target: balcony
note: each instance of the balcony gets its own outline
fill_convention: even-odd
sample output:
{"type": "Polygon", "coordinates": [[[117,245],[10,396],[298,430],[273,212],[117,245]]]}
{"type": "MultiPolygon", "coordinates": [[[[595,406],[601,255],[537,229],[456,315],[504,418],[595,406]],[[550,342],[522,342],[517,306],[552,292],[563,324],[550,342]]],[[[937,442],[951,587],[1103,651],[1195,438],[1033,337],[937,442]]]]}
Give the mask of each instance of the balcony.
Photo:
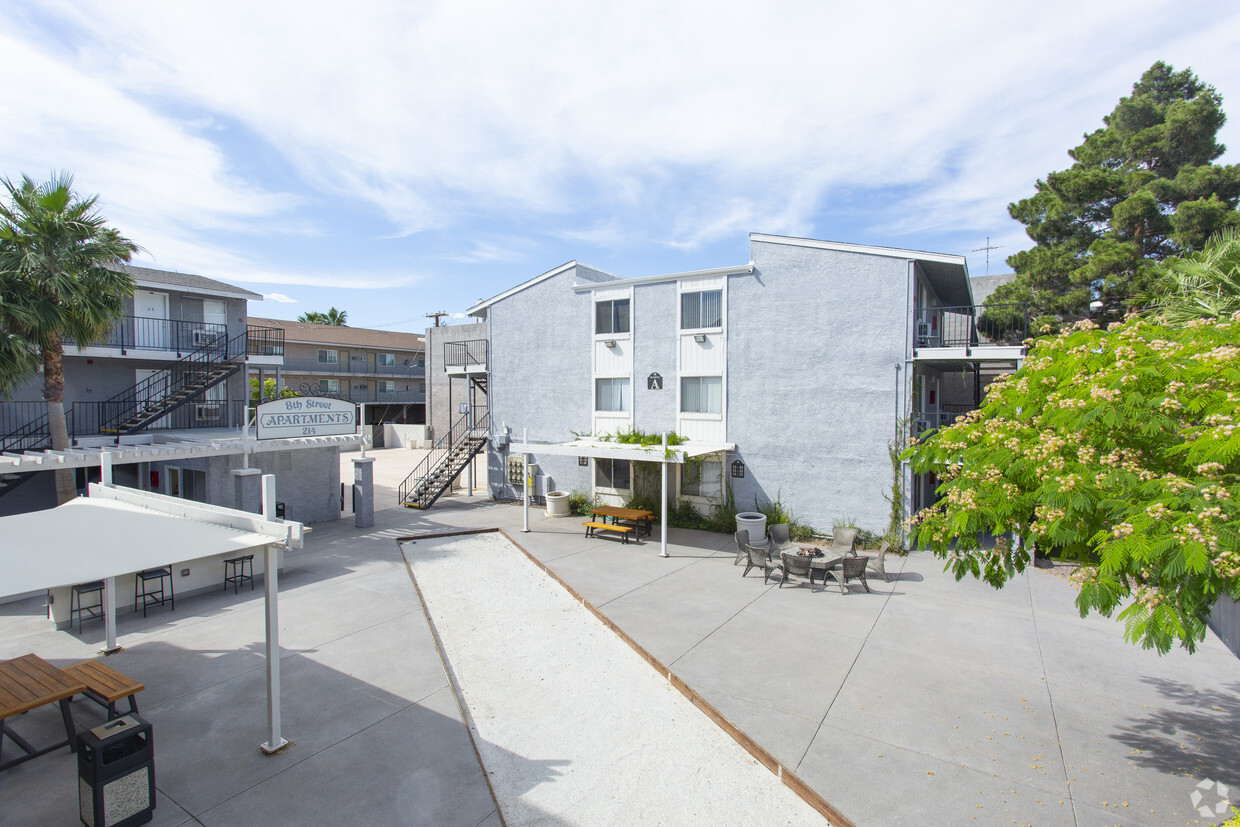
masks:
{"type": "Polygon", "coordinates": [[[444,369],[448,374],[463,375],[478,373],[486,373],[488,360],[488,341],[484,339],[444,343],[444,369]]]}
{"type": "Polygon", "coordinates": [[[915,438],[920,438],[934,430],[951,425],[965,416],[971,411],[976,409],[976,405],[961,404],[939,405],[937,411],[924,411],[915,413],[910,423],[910,435],[915,438]]]}
{"type": "Polygon", "coordinates": [[[973,351],[983,349],[1002,352],[987,352],[986,358],[1009,359],[1023,357],[1024,341],[1028,336],[1028,311],[1024,303],[919,308],[915,311],[914,336],[914,354],[923,358],[966,358],[977,355],[973,351]]]}
{"type": "Polygon", "coordinates": [[[425,365],[399,363],[390,365],[386,365],[360,360],[350,360],[332,362],[320,361],[316,359],[290,357],[283,361],[285,373],[300,374],[349,375],[360,375],[397,378],[422,379],[425,375],[425,365]]]}
{"type": "Polygon", "coordinates": [[[97,342],[80,343],[70,336],[64,337],[63,342],[66,347],[76,347],[80,350],[95,348],[118,350],[123,356],[132,351],[152,351],[176,354],[178,358],[205,346],[218,345],[227,339],[227,326],[223,324],[174,320],[126,315],[121,317],[109,332],[97,342]]]}
{"type": "Polygon", "coordinates": [[[284,355],[285,331],[281,328],[275,328],[252,325],[247,325],[247,357],[272,357],[272,361],[281,361],[284,355]]]}

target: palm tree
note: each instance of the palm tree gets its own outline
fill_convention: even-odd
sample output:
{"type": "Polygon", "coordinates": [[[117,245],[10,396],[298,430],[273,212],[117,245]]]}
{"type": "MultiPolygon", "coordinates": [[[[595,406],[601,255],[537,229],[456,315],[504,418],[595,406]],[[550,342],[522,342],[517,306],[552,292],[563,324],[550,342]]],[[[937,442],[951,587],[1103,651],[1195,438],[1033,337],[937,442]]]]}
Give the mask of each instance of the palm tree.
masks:
{"type": "MultiPolygon", "coordinates": [[[[0,389],[9,392],[30,374],[32,365],[41,360],[44,371],[43,396],[47,406],[50,439],[54,451],[70,448],[64,409],[63,338],[69,336],[81,344],[100,340],[124,312],[124,299],[133,293],[134,281],[116,265],[131,258],[141,248],[108,225],[96,208],[98,197],[80,198],[73,190],[73,176],[63,171],[41,185],[24,176],[19,184],[3,179],[11,203],[0,206],[0,365],[0,389]]],[[[56,471],[57,498],[61,504],[76,496],[72,471],[64,469],[56,471]]]]}
{"type": "Polygon", "coordinates": [[[347,318],[347,312],[339,310],[332,306],[329,311],[325,313],[317,311],[309,311],[299,316],[298,321],[305,323],[335,326],[344,326],[347,318]]]}
{"type": "Polygon", "coordinates": [[[1134,302],[1145,315],[1165,317],[1172,324],[1183,324],[1199,318],[1225,319],[1240,311],[1240,230],[1231,226],[1210,239],[1203,250],[1163,261],[1159,267],[1161,276],[1149,293],[1137,297],[1134,302]]]}

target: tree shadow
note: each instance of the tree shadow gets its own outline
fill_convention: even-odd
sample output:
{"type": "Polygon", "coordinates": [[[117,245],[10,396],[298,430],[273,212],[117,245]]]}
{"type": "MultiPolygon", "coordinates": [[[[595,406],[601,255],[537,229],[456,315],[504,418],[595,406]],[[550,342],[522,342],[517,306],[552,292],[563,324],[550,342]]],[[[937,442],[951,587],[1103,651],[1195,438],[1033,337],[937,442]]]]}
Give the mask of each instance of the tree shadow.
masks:
{"type": "Polygon", "coordinates": [[[1146,677],[1142,681],[1155,687],[1168,704],[1130,722],[1130,728],[1110,736],[1137,752],[1130,758],[1135,764],[1165,772],[1224,781],[1229,784],[1240,784],[1240,681],[1226,686],[1206,689],[1169,679],[1146,677]]]}

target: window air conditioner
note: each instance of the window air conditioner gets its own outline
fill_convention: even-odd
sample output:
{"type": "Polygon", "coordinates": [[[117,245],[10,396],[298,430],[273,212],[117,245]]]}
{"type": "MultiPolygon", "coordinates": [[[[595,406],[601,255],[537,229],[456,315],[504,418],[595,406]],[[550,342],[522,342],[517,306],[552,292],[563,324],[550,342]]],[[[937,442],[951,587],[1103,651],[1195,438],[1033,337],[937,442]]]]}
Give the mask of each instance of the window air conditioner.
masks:
{"type": "Polygon", "coordinates": [[[924,345],[930,336],[930,326],[928,322],[921,321],[917,323],[917,336],[919,345],[924,345]]]}
{"type": "Polygon", "coordinates": [[[923,418],[914,419],[913,426],[914,436],[922,436],[930,429],[930,425],[927,419],[923,418]]]}
{"type": "Polygon", "coordinates": [[[200,403],[195,406],[195,415],[197,420],[217,420],[221,418],[222,412],[222,406],[217,403],[200,403]]]}
{"type": "Polygon", "coordinates": [[[212,331],[201,329],[195,329],[193,332],[193,346],[198,347],[212,344],[216,341],[218,334],[212,331]]]}

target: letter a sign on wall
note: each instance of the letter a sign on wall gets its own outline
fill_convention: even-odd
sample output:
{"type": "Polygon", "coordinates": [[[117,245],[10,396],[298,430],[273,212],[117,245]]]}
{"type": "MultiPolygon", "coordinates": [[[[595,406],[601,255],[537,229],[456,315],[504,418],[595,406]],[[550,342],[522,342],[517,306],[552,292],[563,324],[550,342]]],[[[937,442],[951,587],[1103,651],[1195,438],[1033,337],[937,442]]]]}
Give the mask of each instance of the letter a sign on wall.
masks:
{"type": "Polygon", "coordinates": [[[356,405],[346,400],[312,397],[297,397],[272,401],[258,406],[256,423],[258,440],[270,439],[338,435],[356,434],[356,405]]]}

